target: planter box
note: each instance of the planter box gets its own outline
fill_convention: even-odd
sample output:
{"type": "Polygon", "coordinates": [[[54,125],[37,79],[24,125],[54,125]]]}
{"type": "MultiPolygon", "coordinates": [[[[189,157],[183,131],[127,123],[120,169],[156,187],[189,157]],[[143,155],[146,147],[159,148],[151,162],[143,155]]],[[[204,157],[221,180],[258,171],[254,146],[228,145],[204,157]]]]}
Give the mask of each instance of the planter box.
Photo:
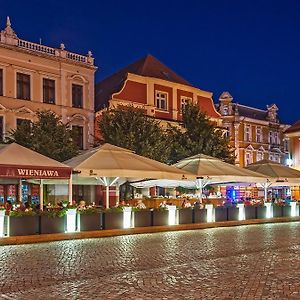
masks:
{"type": "Polygon", "coordinates": [[[235,207],[228,207],[227,209],[228,217],[228,221],[235,221],[239,220],[239,208],[235,207]]]}
{"type": "Polygon", "coordinates": [[[105,212],[103,215],[103,228],[106,229],[122,229],[123,227],[123,212],[105,212]]]}
{"type": "Polygon", "coordinates": [[[194,211],[194,223],[206,223],[207,221],[207,209],[203,209],[195,208],[194,211]]]}
{"type": "MultiPolygon", "coordinates": [[[[290,217],[291,215],[291,206],[289,205],[285,205],[282,207],[283,213],[283,217],[290,217]]],[[[298,205],[297,208],[298,210],[298,205]]]]}
{"type": "Polygon", "coordinates": [[[246,220],[251,219],[256,219],[256,207],[254,206],[245,206],[245,218],[246,220]]]}
{"type": "Polygon", "coordinates": [[[215,210],[215,222],[223,221],[227,221],[227,208],[225,207],[216,207],[215,210]]]}
{"type": "Polygon", "coordinates": [[[266,218],[266,207],[264,206],[257,206],[256,209],[256,218],[258,219],[262,219],[266,218]]]}
{"type": "Polygon", "coordinates": [[[102,213],[95,213],[91,214],[79,214],[80,226],[80,231],[91,231],[98,230],[102,229],[102,213]]]}
{"type": "Polygon", "coordinates": [[[9,219],[9,235],[12,236],[16,236],[33,235],[39,233],[39,227],[38,216],[30,216],[14,217],[10,216],[9,219]]]}
{"type": "Polygon", "coordinates": [[[140,210],[142,211],[138,211],[134,212],[134,227],[147,227],[152,226],[152,211],[148,210],[140,210]]]}
{"type": "Polygon", "coordinates": [[[273,205],[273,217],[282,217],[283,215],[283,207],[281,206],[273,205]]]}
{"type": "Polygon", "coordinates": [[[161,226],[168,225],[169,221],[169,211],[167,210],[154,210],[153,213],[153,226],[161,226]]]}
{"type": "Polygon", "coordinates": [[[193,209],[189,208],[182,208],[184,209],[179,209],[178,212],[179,220],[179,224],[192,224],[193,222],[193,209]]]}
{"type": "Polygon", "coordinates": [[[52,218],[47,216],[40,216],[40,232],[41,234],[56,233],[61,233],[65,232],[65,216],[63,217],[56,217],[52,218]]]}

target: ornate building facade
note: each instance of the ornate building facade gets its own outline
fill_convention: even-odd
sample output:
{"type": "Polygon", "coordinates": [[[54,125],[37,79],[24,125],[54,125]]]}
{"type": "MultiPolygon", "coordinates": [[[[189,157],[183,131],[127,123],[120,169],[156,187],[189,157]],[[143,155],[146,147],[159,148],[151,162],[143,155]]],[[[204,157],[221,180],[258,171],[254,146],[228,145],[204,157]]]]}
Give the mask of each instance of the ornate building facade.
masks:
{"type": "MultiPolygon", "coordinates": [[[[214,122],[219,125],[221,124],[220,114],[216,110],[212,98],[212,93],[198,89],[155,58],[150,55],[146,56],[98,83],[96,87],[95,110],[96,108],[96,129],[97,123],[104,109],[108,107],[115,107],[120,104],[123,105],[133,105],[145,109],[146,114],[159,120],[163,126],[167,122],[180,122],[182,118],[182,109],[188,102],[197,103],[201,111],[205,112],[210,118],[214,122]]],[[[96,130],[96,136],[100,134],[96,130]]]]}
{"type": "Polygon", "coordinates": [[[31,42],[19,38],[12,28],[9,18],[7,18],[6,28],[0,33],[0,131],[1,139],[8,135],[10,130],[15,129],[18,125],[27,120],[35,121],[35,113],[39,110],[51,110],[62,118],[63,122],[70,124],[71,127],[76,127],[78,134],[78,144],[81,149],[87,149],[93,144],[94,128],[94,74],[96,70],[92,56],[90,51],[86,56],[66,51],[64,44],[60,44],[60,48],[54,48],[31,42]]]}
{"type": "Polygon", "coordinates": [[[288,161],[288,165],[299,170],[300,170],[300,120],[299,120],[285,131],[285,135],[288,142],[289,146],[290,155],[288,161]]]}
{"type": "Polygon", "coordinates": [[[274,104],[267,106],[267,110],[263,110],[239,104],[233,102],[233,97],[227,92],[223,92],[220,97],[219,100],[218,110],[222,117],[222,126],[226,129],[226,133],[229,137],[231,146],[235,148],[236,164],[243,167],[249,164],[263,159],[267,159],[281,163],[285,163],[288,156],[288,148],[284,136],[284,132],[289,125],[281,124],[278,115],[278,107],[274,104]]]}

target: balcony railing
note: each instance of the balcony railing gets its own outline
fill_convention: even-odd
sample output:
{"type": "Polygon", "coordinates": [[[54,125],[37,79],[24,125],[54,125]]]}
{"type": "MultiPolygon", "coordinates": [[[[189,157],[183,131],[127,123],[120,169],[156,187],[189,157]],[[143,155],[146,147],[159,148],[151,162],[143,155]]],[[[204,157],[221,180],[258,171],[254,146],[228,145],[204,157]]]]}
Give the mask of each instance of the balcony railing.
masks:
{"type": "Polygon", "coordinates": [[[86,56],[74,53],[64,50],[64,46],[62,44],[61,49],[58,49],[31,42],[25,40],[19,39],[18,40],[17,46],[21,48],[41,53],[53,56],[65,58],[69,60],[86,64],[91,65],[95,64],[94,63],[94,58],[92,57],[90,51],[88,55],[89,56],[86,56]]]}

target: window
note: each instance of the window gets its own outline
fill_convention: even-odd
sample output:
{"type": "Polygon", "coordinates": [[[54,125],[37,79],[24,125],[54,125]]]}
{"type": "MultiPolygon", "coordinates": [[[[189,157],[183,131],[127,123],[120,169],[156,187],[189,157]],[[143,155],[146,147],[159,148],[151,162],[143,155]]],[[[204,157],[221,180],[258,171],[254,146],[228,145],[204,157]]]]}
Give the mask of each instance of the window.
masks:
{"type": "Polygon", "coordinates": [[[75,138],[74,141],[76,145],[77,145],[80,150],[83,150],[83,126],[72,126],[72,130],[73,130],[75,134],[75,138]]]}
{"type": "Polygon", "coordinates": [[[269,160],[273,161],[274,156],[273,155],[271,152],[269,155],[269,160]]]}
{"type": "Polygon", "coordinates": [[[287,152],[288,152],[289,148],[289,143],[288,139],[285,139],[284,142],[284,151],[287,152]]]}
{"type": "Polygon", "coordinates": [[[17,73],[17,98],[19,99],[30,100],[30,75],[25,74],[21,73],[17,73]]]}
{"type": "Polygon", "coordinates": [[[274,157],[274,161],[280,163],[280,158],[279,154],[275,154],[274,157]]]}
{"type": "Polygon", "coordinates": [[[165,92],[156,92],[156,107],[161,110],[167,110],[167,104],[168,94],[165,92]]]}
{"type": "Polygon", "coordinates": [[[44,78],[43,81],[43,102],[45,103],[54,104],[55,102],[55,80],[47,79],[44,78]]]}
{"type": "Polygon", "coordinates": [[[30,120],[26,119],[17,118],[16,122],[17,128],[24,124],[28,124],[26,125],[30,126],[31,122],[30,120]]]}
{"type": "Polygon", "coordinates": [[[271,130],[269,133],[269,143],[272,144],[273,142],[273,133],[271,130]]]}
{"type": "Polygon", "coordinates": [[[245,140],[246,142],[250,142],[251,138],[251,127],[250,125],[246,125],[245,130],[245,140]]]}
{"type": "Polygon", "coordinates": [[[192,98],[184,96],[181,96],[181,112],[184,110],[185,106],[192,102],[192,98]]]}
{"type": "Polygon", "coordinates": [[[274,143],[277,145],[281,144],[279,142],[279,137],[278,132],[274,132],[274,143]]]}
{"type": "Polygon", "coordinates": [[[83,106],[83,86],[75,84],[72,84],[72,106],[78,108],[82,108],[83,106]]]}
{"type": "Polygon", "coordinates": [[[261,151],[257,151],[257,154],[256,161],[259,161],[263,159],[263,152],[261,151]]]}
{"type": "Polygon", "coordinates": [[[257,127],[256,132],[256,141],[257,143],[261,143],[262,141],[262,131],[261,127],[257,127]]]}
{"type": "Polygon", "coordinates": [[[226,130],[224,136],[225,134],[225,137],[229,138],[231,135],[230,126],[226,126],[224,127],[225,129],[226,130]]]}
{"type": "Polygon", "coordinates": [[[246,152],[245,155],[245,166],[246,166],[252,163],[252,153],[250,152],[246,152]]]}
{"type": "Polygon", "coordinates": [[[229,113],[229,109],[227,105],[224,105],[223,108],[223,115],[227,116],[229,113]]]}
{"type": "Polygon", "coordinates": [[[3,96],[3,71],[4,70],[0,69],[0,96],[3,96]]]}
{"type": "Polygon", "coordinates": [[[0,116],[0,140],[3,141],[4,135],[3,137],[4,133],[4,127],[3,116],[0,116]]]}

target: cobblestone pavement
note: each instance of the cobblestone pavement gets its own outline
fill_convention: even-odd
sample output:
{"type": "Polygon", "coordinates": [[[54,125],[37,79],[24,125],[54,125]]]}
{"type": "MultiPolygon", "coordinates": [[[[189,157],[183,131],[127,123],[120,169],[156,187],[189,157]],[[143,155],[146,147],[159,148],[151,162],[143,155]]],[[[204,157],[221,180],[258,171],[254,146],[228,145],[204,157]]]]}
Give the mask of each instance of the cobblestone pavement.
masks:
{"type": "Polygon", "coordinates": [[[300,222],[294,223],[255,225],[236,227],[125,236],[95,239],[53,242],[49,243],[0,247],[0,299],[57,299],[216,299],[300,299],[300,222]]]}

